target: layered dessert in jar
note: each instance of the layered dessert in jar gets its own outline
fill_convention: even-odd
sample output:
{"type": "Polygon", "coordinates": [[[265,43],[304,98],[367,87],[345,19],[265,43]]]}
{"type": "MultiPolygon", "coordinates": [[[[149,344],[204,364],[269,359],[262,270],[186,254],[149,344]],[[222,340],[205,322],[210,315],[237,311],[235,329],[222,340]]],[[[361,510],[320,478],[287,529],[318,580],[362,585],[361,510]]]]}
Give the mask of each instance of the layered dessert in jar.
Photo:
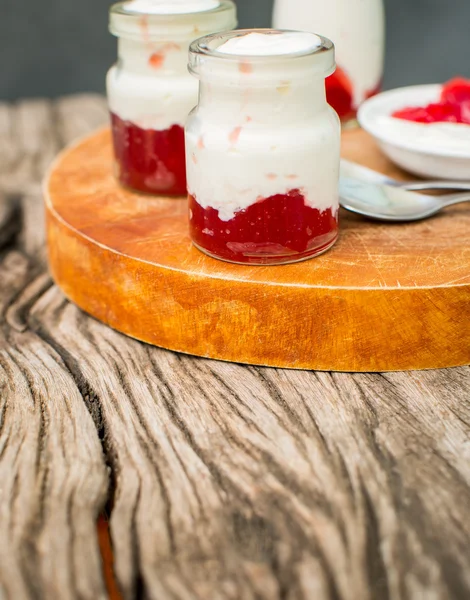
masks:
{"type": "Polygon", "coordinates": [[[308,30],[325,35],[334,42],[336,50],[337,71],[327,80],[327,92],[328,102],[335,108],[343,122],[354,119],[360,104],[380,91],[383,76],[385,41],[385,22],[383,0],[276,0],[274,11],[274,27],[308,30]]]}
{"type": "Polygon", "coordinates": [[[325,78],[335,70],[334,49],[331,42],[314,34],[271,30],[247,30],[205,37],[192,44],[190,52],[190,70],[200,81],[199,103],[187,122],[186,137],[190,231],[193,242],[199,249],[213,257],[236,263],[265,265],[289,263],[307,259],[325,251],[333,245],[338,235],[338,189],[340,146],[340,125],[337,115],[326,102],[325,78]]]}
{"type": "Polygon", "coordinates": [[[113,5],[110,11],[110,31],[118,37],[118,61],[110,70],[107,77],[108,98],[112,124],[116,175],[123,185],[137,191],[168,196],[185,195],[187,191],[186,182],[184,127],[188,114],[197,103],[198,89],[197,83],[189,74],[187,68],[188,47],[193,40],[205,34],[236,28],[236,6],[228,0],[131,0],[113,5]]]}

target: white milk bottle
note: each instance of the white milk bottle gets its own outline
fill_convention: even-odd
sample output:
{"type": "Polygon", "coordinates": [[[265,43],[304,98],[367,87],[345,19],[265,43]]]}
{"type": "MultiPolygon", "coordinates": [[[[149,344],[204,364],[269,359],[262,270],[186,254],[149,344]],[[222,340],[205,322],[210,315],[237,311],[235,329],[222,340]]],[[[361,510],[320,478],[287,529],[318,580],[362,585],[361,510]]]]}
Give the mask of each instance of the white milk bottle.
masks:
{"type": "Polygon", "coordinates": [[[343,121],[354,119],[358,108],[362,102],[380,91],[383,73],[385,37],[385,21],[383,0],[275,0],[274,15],[274,27],[281,29],[294,29],[311,31],[331,39],[336,47],[336,60],[338,67],[336,73],[327,80],[327,95],[329,103],[334,107],[343,121]]]}

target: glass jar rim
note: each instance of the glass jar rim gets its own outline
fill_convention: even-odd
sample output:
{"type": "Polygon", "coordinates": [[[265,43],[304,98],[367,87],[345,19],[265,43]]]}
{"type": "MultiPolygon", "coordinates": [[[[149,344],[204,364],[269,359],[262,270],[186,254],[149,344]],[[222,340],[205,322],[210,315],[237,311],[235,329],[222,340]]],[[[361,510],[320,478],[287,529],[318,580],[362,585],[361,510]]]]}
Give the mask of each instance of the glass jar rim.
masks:
{"type": "Polygon", "coordinates": [[[334,64],[334,45],[332,41],[322,35],[311,32],[285,29],[263,28],[257,28],[253,29],[240,29],[210,34],[195,40],[190,47],[190,53],[196,55],[201,55],[213,58],[232,61],[242,61],[247,60],[261,62],[275,62],[281,60],[298,59],[330,54],[334,64]],[[293,52],[261,55],[257,54],[236,54],[220,52],[217,49],[224,43],[230,40],[250,34],[251,33],[257,33],[270,35],[287,33],[290,34],[309,34],[318,39],[320,44],[304,50],[293,52]],[[219,42],[216,48],[212,48],[208,45],[212,42],[219,42]]]}
{"type": "Polygon", "coordinates": [[[143,19],[145,19],[148,37],[158,39],[168,39],[174,36],[166,29],[170,27],[181,28],[181,33],[189,32],[188,25],[197,38],[201,34],[205,35],[212,31],[216,31],[218,27],[225,29],[233,28],[237,26],[236,4],[231,0],[220,0],[218,5],[202,11],[179,13],[152,13],[127,11],[124,7],[132,1],[126,0],[113,4],[109,10],[109,29],[112,34],[118,37],[138,38],[135,30],[140,27],[143,19]]]}
{"type": "Polygon", "coordinates": [[[251,33],[310,33],[291,30],[267,29],[247,29],[243,30],[227,31],[207,35],[194,41],[190,46],[188,67],[191,74],[198,79],[235,86],[247,84],[252,87],[261,87],[272,84],[276,79],[301,81],[312,76],[320,76],[325,78],[332,74],[336,68],[334,44],[328,39],[320,35],[311,33],[319,43],[303,50],[294,52],[262,55],[256,54],[236,54],[221,52],[217,50],[222,44],[232,39],[251,33]]]}

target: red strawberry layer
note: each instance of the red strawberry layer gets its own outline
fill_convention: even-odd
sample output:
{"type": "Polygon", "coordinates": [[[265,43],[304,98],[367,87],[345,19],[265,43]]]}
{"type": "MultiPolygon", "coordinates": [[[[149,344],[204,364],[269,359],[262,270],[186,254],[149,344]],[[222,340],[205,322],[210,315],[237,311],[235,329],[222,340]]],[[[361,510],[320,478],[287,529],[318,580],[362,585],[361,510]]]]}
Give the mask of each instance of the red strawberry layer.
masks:
{"type": "Polygon", "coordinates": [[[424,107],[408,107],[394,112],[392,116],[401,119],[421,123],[427,123],[448,122],[464,124],[470,124],[470,81],[463,78],[455,78],[443,86],[439,102],[430,104],[424,107]]]}

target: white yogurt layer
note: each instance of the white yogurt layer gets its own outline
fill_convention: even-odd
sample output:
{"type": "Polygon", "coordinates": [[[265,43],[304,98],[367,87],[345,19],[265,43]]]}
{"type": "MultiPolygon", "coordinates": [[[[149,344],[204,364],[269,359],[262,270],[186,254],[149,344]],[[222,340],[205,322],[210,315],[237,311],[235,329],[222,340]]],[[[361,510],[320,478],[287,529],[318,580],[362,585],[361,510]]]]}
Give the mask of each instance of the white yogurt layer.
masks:
{"type": "Polygon", "coordinates": [[[217,0],[132,0],[124,5],[124,9],[128,12],[143,14],[155,15],[178,14],[187,14],[211,10],[218,7],[221,3],[217,0]]]}
{"type": "Polygon", "coordinates": [[[352,81],[354,88],[354,103],[356,108],[366,99],[368,94],[376,90],[380,84],[383,71],[384,47],[384,17],[382,0],[276,0],[274,16],[274,27],[282,29],[297,29],[313,31],[332,40],[336,48],[336,58],[338,66],[344,70],[352,81]]]}
{"type": "Polygon", "coordinates": [[[386,140],[390,143],[430,153],[470,156],[470,125],[444,122],[438,123],[419,123],[385,116],[375,119],[374,128],[380,130],[382,139],[386,140]]]}
{"type": "Polygon", "coordinates": [[[321,39],[315,34],[296,32],[268,33],[252,32],[245,35],[232,38],[217,48],[217,51],[224,54],[244,56],[276,56],[313,51],[322,45],[321,39]]]}
{"type": "Polygon", "coordinates": [[[215,30],[231,28],[237,24],[235,6],[228,3],[221,4],[218,0],[133,0],[123,5],[130,15],[122,15],[121,8],[117,19],[112,13],[113,33],[118,36],[118,49],[119,59],[116,65],[110,69],[107,78],[109,109],[123,120],[128,121],[144,129],[165,130],[174,125],[184,126],[189,112],[197,105],[198,83],[187,71],[189,46],[194,39],[215,30]],[[173,19],[152,17],[148,15],[179,15],[173,19]],[[220,6],[220,11],[208,12],[220,6]],[[145,15],[137,18],[133,13],[145,15]]]}
{"type": "Polygon", "coordinates": [[[334,212],[338,211],[339,145],[339,135],[333,135],[339,128],[336,114],[328,108],[326,113],[314,122],[308,124],[301,122],[293,126],[283,127],[280,118],[279,129],[266,129],[253,122],[237,128],[234,119],[228,118],[225,126],[217,122],[201,121],[200,117],[192,116],[186,133],[187,166],[189,191],[203,208],[212,208],[218,211],[220,220],[229,221],[239,212],[261,200],[279,194],[286,194],[293,190],[299,190],[305,197],[305,204],[322,212],[330,208],[334,212]]]}
{"type": "Polygon", "coordinates": [[[312,57],[311,66],[292,58],[292,78],[288,79],[288,70],[279,71],[277,60],[249,62],[248,55],[271,56],[312,50],[321,45],[320,37],[307,33],[262,34],[253,32],[244,36],[231,38],[216,51],[240,57],[239,63],[234,65],[228,57],[213,58],[200,66],[201,88],[199,106],[190,116],[186,129],[186,141],[188,184],[189,191],[203,208],[212,208],[218,211],[220,220],[229,221],[239,212],[264,199],[298,190],[304,195],[306,204],[322,212],[330,208],[335,214],[338,209],[338,189],[340,142],[339,121],[336,113],[326,104],[324,75],[315,71],[315,61],[324,59],[322,53],[312,57]],[[236,69],[237,75],[224,79],[213,79],[214,61],[222,72],[228,64],[228,71],[236,69]],[[259,79],[260,69],[264,79],[259,79]]]}
{"type": "MultiPolygon", "coordinates": [[[[108,72],[107,83],[109,110],[123,120],[131,122],[144,129],[165,130],[174,125],[184,126],[190,111],[196,106],[198,97],[198,87],[197,82],[187,74],[183,72],[179,76],[163,77],[150,76],[144,77],[139,73],[135,73],[129,70],[120,70],[116,65],[108,72]]],[[[183,52],[187,55],[187,47],[183,52]]]]}

